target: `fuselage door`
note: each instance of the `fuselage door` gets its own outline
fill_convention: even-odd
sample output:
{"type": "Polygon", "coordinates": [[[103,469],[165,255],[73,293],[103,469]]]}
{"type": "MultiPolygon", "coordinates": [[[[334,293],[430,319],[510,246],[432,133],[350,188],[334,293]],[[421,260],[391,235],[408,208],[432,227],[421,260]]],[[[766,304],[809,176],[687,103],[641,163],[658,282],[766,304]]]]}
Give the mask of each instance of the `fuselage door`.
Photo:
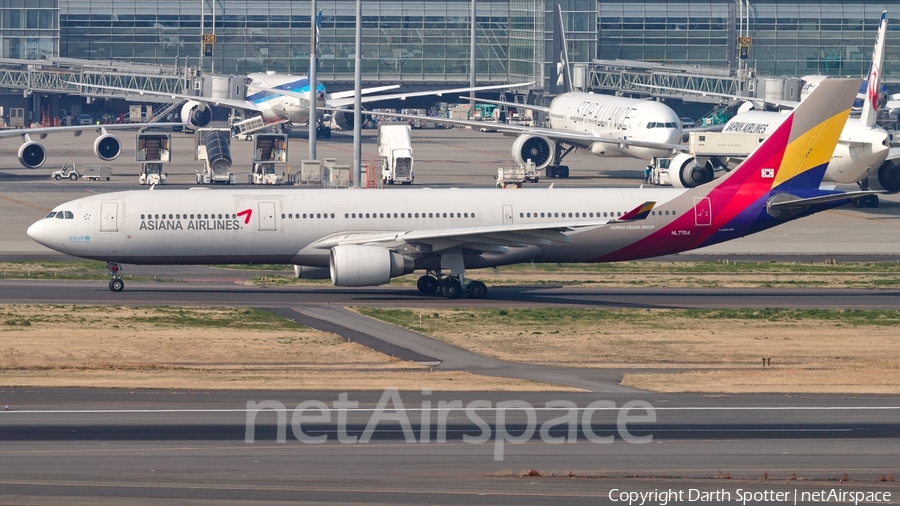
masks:
{"type": "Polygon", "coordinates": [[[100,232],[114,232],[118,231],[117,215],[118,213],[118,202],[101,202],[101,215],[100,232]]]}
{"type": "Polygon", "coordinates": [[[513,224],[513,212],[512,205],[504,204],[502,207],[503,224],[513,224]]]}
{"type": "Polygon", "coordinates": [[[698,226],[710,226],[712,223],[712,215],[711,202],[708,197],[696,197],[693,199],[694,203],[695,225],[698,226]]]}
{"type": "Polygon", "coordinates": [[[276,230],[276,225],[275,202],[258,202],[259,216],[259,231],[272,231],[276,230]]]}

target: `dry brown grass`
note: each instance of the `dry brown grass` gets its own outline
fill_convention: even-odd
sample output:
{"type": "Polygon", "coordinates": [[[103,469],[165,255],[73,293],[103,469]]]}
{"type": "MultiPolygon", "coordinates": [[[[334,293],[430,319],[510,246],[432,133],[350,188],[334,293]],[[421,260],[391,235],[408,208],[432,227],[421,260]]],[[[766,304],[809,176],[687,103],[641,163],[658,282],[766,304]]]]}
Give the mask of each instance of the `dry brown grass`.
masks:
{"type": "Polygon", "coordinates": [[[511,310],[501,317],[496,310],[456,310],[412,309],[398,312],[408,327],[474,352],[507,361],[536,363],[548,365],[627,369],[669,369],[690,371],[673,373],[627,374],[622,384],[656,391],[675,392],[797,392],[900,393],[900,335],[894,325],[850,325],[846,321],[809,318],[788,319],[696,318],[674,310],[572,310],[561,317],[534,318],[521,316],[522,312],[511,310]],[[587,311],[604,311],[607,317],[592,319],[583,317],[587,311]],[[769,368],[761,366],[763,356],[771,359],[769,368]]]}
{"type": "Polygon", "coordinates": [[[8,306],[0,306],[0,385],[11,387],[92,386],[135,388],[260,389],[380,389],[391,387],[402,389],[532,391],[570,390],[562,387],[512,379],[488,377],[455,372],[436,372],[412,362],[399,361],[360,345],[346,342],[338,336],[301,326],[273,317],[269,320],[229,325],[229,318],[241,318],[241,308],[118,308],[82,306],[8,306]],[[212,326],[203,326],[210,322],[219,322],[212,326]]]}

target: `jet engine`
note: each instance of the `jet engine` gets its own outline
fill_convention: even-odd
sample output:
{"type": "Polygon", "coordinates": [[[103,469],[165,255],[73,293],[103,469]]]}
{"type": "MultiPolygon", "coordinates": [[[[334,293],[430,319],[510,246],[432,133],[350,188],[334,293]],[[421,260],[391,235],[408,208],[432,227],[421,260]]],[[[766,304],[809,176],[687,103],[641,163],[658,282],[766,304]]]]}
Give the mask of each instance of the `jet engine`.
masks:
{"type": "Polygon", "coordinates": [[[294,265],[295,276],[299,279],[330,279],[330,269],[325,267],[308,266],[302,265],[294,265]]]}
{"type": "Polygon", "coordinates": [[[710,164],[698,165],[695,161],[694,157],[684,153],[680,153],[671,160],[668,171],[671,184],[675,187],[684,188],[693,188],[712,181],[714,177],[714,170],[710,164]]]}
{"type": "MultiPolygon", "coordinates": [[[[354,112],[351,110],[342,109],[340,110],[334,111],[332,117],[335,125],[343,131],[353,131],[354,127],[354,112]]],[[[362,120],[365,121],[365,115],[362,120]]]]}
{"type": "Polygon", "coordinates": [[[555,142],[546,137],[527,134],[523,134],[516,138],[512,146],[512,155],[517,164],[524,164],[530,159],[535,165],[536,169],[543,169],[552,164],[555,147],[555,142]]]}
{"type": "Polygon", "coordinates": [[[93,148],[96,156],[105,161],[110,161],[116,159],[121,152],[121,142],[116,136],[109,134],[104,134],[99,136],[95,139],[93,148]]]}
{"type": "Polygon", "coordinates": [[[885,161],[878,171],[878,183],[886,190],[893,193],[900,192],[900,166],[896,165],[893,161],[885,161]]]}
{"type": "Polygon", "coordinates": [[[330,260],[330,275],[333,285],[338,286],[356,287],[365,286],[374,286],[388,283],[392,277],[400,276],[414,271],[414,264],[413,260],[382,247],[374,246],[350,245],[341,245],[332,248],[330,260]]]}
{"type": "Polygon", "coordinates": [[[27,168],[33,169],[41,167],[44,163],[46,159],[46,149],[38,142],[29,140],[20,146],[18,153],[18,159],[21,165],[27,168]]]}
{"type": "Polygon", "coordinates": [[[182,106],[181,113],[181,121],[186,124],[190,123],[192,125],[198,127],[203,127],[209,124],[211,120],[212,112],[208,104],[204,104],[196,101],[188,101],[182,106]]]}

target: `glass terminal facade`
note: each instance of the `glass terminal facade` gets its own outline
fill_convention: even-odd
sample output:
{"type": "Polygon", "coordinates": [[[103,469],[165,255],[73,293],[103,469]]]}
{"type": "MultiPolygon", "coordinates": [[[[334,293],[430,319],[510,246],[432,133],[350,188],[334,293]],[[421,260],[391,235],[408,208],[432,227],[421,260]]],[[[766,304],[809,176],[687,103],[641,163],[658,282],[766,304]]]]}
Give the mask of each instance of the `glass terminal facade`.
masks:
{"type": "MultiPolygon", "coordinates": [[[[0,0],[0,57],[29,59],[55,56],[148,63],[201,65],[205,71],[233,74],[267,71],[305,73],[308,67],[310,3],[306,0],[0,0]],[[217,35],[211,56],[201,56],[200,32],[217,35]]],[[[550,63],[553,5],[558,2],[562,7],[572,63],[601,59],[623,59],[678,64],[734,66],[737,53],[738,0],[476,0],[476,62],[478,83],[535,81],[546,86],[545,77],[553,74],[550,63]]],[[[753,39],[747,61],[762,75],[804,75],[809,74],[864,75],[867,70],[880,14],[891,2],[854,0],[750,0],[749,34],[753,39]]],[[[470,0],[368,0],[363,3],[363,79],[367,82],[396,82],[434,84],[468,82],[470,0]]],[[[353,77],[355,8],[354,0],[318,1],[324,16],[320,38],[319,77],[324,81],[351,82],[353,77]]],[[[884,74],[888,82],[900,82],[900,21],[889,24],[884,74]]]]}
{"type": "Polygon", "coordinates": [[[56,56],[59,52],[59,0],[0,0],[0,57],[18,59],[39,59],[49,56],[56,56]]]}
{"type": "MultiPolygon", "coordinates": [[[[747,61],[762,75],[799,76],[814,74],[863,76],[867,73],[882,11],[887,10],[889,15],[884,74],[888,81],[900,82],[900,21],[891,22],[890,15],[900,16],[896,3],[883,1],[843,0],[812,1],[808,0],[750,0],[749,34],[752,39],[747,61]]],[[[637,60],[673,64],[694,64],[727,67],[734,57],[738,22],[738,2],[705,0],[606,1],[600,0],[598,4],[599,24],[598,58],[637,60]]]]}

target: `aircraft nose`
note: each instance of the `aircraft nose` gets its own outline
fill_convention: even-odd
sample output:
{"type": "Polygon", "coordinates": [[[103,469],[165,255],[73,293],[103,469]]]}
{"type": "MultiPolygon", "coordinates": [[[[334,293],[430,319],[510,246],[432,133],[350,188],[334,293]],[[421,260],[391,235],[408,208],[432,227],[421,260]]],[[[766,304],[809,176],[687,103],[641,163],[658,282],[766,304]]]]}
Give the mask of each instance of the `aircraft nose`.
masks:
{"type": "Polygon", "coordinates": [[[31,225],[27,230],[27,235],[35,241],[41,244],[44,244],[43,239],[44,232],[43,219],[31,225]]]}

